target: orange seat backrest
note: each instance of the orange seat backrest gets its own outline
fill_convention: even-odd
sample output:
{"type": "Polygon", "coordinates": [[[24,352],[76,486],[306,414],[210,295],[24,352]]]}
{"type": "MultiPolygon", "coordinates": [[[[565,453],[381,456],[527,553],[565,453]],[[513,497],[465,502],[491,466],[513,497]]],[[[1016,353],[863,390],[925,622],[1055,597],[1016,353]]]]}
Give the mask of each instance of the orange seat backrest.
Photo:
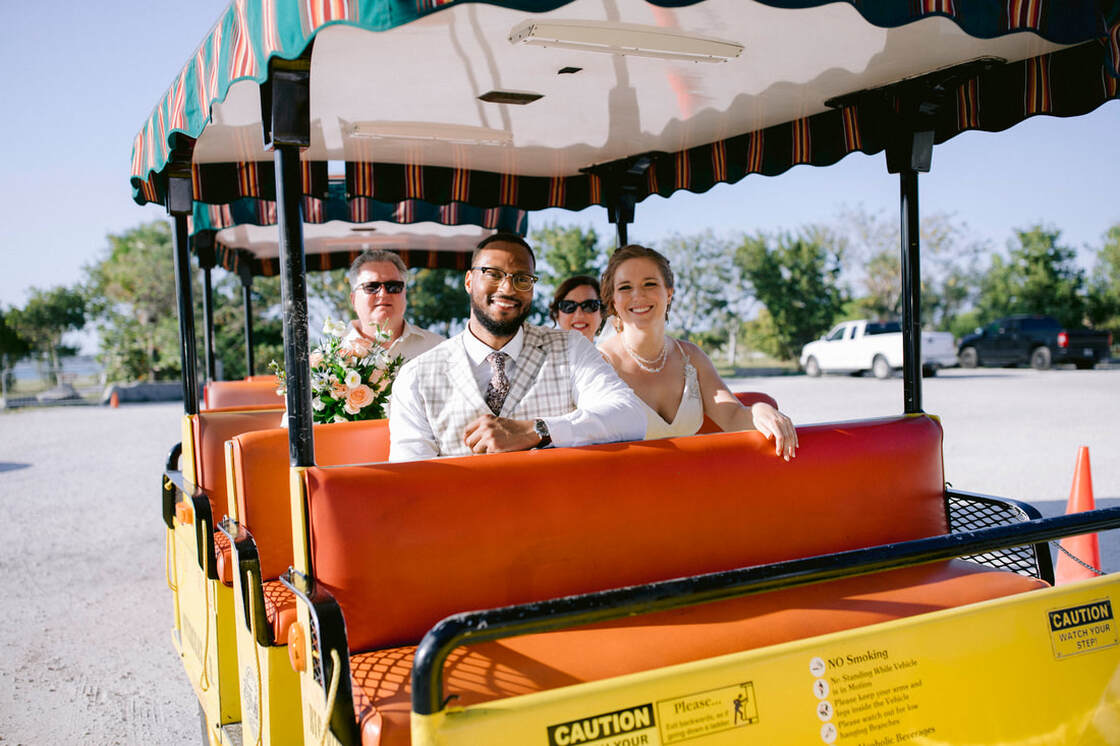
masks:
{"type": "MultiPolygon", "coordinates": [[[[233,474],[238,513],[242,524],[253,534],[260,558],[262,578],[268,580],[276,578],[292,564],[292,530],[289,494],[289,453],[288,432],[285,427],[246,433],[233,438],[231,469],[233,474]]],[[[366,421],[314,425],[315,462],[320,465],[334,465],[379,462],[388,459],[389,439],[388,420],[370,420],[366,421]]]]}
{"type": "Polygon", "coordinates": [[[217,522],[226,515],[228,509],[224,443],[240,433],[278,427],[285,410],[274,407],[260,405],[251,407],[201,411],[193,421],[195,484],[206,493],[210,501],[215,531],[217,522]]]}
{"type": "Polygon", "coordinates": [[[311,469],[307,471],[312,571],[316,580],[333,593],[343,609],[352,652],[416,642],[439,619],[460,611],[489,608],[936,535],[946,531],[940,423],[925,415],[800,427],[798,456],[788,463],[775,456],[772,445],[758,432],[725,433],[650,441],[375,465],[311,469]]]}
{"type": "Polygon", "coordinates": [[[269,404],[282,407],[286,404],[284,397],[277,393],[277,382],[273,380],[243,380],[239,381],[212,381],[207,384],[205,392],[206,410],[253,405],[269,404]]]}
{"type": "MultiPolygon", "coordinates": [[[[768,403],[773,407],[778,408],[776,400],[768,394],[760,392],[737,392],[735,395],[743,405],[749,407],[754,403],[763,402],[768,403]]],[[[717,433],[723,431],[715,422],[705,415],[701,427],[697,434],[717,433]]]]}

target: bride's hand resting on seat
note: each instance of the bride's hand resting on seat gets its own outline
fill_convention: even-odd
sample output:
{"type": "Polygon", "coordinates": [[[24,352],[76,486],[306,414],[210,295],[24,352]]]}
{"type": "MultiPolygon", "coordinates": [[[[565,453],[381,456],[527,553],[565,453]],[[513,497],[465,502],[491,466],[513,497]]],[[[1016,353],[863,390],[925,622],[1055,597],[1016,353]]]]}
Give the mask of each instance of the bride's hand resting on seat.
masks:
{"type": "Polygon", "coordinates": [[[790,418],[766,402],[757,402],[751,406],[750,410],[754,428],[774,442],[776,454],[788,461],[795,456],[798,443],[796,430],[790,418]]]}

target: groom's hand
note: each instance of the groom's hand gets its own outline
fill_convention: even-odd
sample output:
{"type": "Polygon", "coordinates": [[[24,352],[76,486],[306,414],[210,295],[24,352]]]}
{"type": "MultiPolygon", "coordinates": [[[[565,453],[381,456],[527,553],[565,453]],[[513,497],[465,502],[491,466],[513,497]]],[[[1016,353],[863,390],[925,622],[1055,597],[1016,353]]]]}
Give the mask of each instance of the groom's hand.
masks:
{"type": "Polygon", "coordinates": [[[491,414],[486,414],[481,416],[466,427],[464,441],[472,453],[478,454],[517,451],[531,449],[542,440],[535,430],[533,420],[517,420],[497,417],[491,414]]]}

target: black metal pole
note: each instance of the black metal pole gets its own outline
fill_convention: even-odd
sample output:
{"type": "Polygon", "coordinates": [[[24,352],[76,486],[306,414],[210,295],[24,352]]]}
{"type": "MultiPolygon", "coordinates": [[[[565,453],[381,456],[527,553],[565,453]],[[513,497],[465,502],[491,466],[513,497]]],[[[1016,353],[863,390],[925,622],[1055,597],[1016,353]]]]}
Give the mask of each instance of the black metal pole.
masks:
{"type": "Polygon", "coordinates": [[[628,227],[627,223],[620,220],[617,224],[617,229],[618,243],[619,247],[626,246],[628,243],[628,227]]]}
{"type": "Polygon", "coordinates": [[[313,466],[314,460],[308,334],[308,316],[305,273],[306,269],[302,234],[300,157],[298,146],[276,144],[274,150],[281,267],[281,283],[284,326],[287,410],[291,465],[296,466],[313,466]]]}
{"type": "Polygon", "coordinates": [[[246,272],[241,274],[244,316],[245,357],[246,361],[246,377],[251,376],[255,374],[253,332],[252,299],[252,277],[250,273],[246,272]]]}
{"type": "Polygon", "coordinates": [[[215,360],[212,277],[211,265],[204,265],[202,269],[203,275],[203,300],[204,338],[204,353],[206,376],[207,382],[216,380],[216,364],[215,360]]]}
{"type": "Polygon", "coordinates": [[[903,351],[904,413],[922,413],[921,313],[920,294],[920,251],[918,185],[918,172],[912,168],[900,170],[901,248],[901,292],[903,351]]]}
{"type": "Polygon", "coordinates": [[[193,298],[190,275],[190,263],[188,249],[189,238],[186,213],[173,213],[174,229],[174,259],[181,353],[184,412],[189,415],[199,412],[196,347],[193,307],[193,298]]]}

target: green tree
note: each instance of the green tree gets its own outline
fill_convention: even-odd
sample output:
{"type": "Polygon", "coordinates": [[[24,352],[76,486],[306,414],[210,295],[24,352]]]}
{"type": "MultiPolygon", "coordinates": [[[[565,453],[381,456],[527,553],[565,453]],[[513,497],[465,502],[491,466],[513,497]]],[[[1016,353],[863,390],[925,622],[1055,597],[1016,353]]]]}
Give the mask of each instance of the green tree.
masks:
{"type": "Polygon", "coordinates": [[[11,370],[15,363],[27,356],[31,350],[30,346],[8,322],[4,310],[0,307],[0,370],[4,376],[6,388],[11,389],[14,383],[14,375],[11,370]]]}
{"type": "Polygon", "coordinates": [[[51,381],[57,383],[61,357],[75,354],[77,350],[63,345],[62,338],[67,332],[80,330],[86,323],[86,303],[83,294],[78,290],[59,286],[46,290],[31,288],[29,300],[22,309],[12,309],[8,315],[8,322],[30,347],[49,368],[51,381]]]}
{"type": "Polygon", "coordinates": [[[752,327],[750,337],[757,348],[777,358],[796,359],[803,345],[827,330],[845,303],[845,295],[839,283],[841,268],[841,250],[835,245],[827,246],[818,230],[806,229],[799,235],[781,234],[773,237],[763,234],[747,237],[735,253],[735,261],[753,287],[755,295],[766,308],[766,316],[761,316],[752,327]]]}
{"type": "MultiPolygon", "coordinates": [[[[347,267],[323,272],[310,272],[306,274],[307,291],[309,303],[316,304],[323,313],[334,319],[349,320],[356,318],[350,298],[351,289],[347,274],[347,267]]],[[[279,284],[277,284],[277,292],[279,292],[279,284]]],[[[279,302],[279,294],[276,301],[279,302]]]]}
{"type": "MultiPolygon", "coordinates": [[[[975,302],[978,290],[977,282],[979,257],[986,253],[986,245],[974,238],[967,224],[946,213],[935,213],[921,219],[920,233],[922,320],[925,326],[945,330],[952,326],[955,318],[975,302]]],[[[851,310],[852,317],[897,318],[901,315],[901,235],[897,217],[884,214],[873,215],[860,208],[846,208],[841,214],[836,231],[842,236],[847,248],[845,274],[847,281],[857,288],[857,302],[851,310]]]]}
{"type": "Polygon", "coordinates": [[[449,336],[455,329],[463,324],[469,315],[469,299],[464,286],[464,276],[461,271],[441,269],[422,269],[414,271],[413,280],[409,288],[407,317],[416,325],[449,336]]]}
{"type": "Polygon", "coordinates": [[[245,320],[241,281],[236,275],[226,274],[215,285],[215,355],[221,362],[222,377],[227,380],[234,380],[257,373],[268,373],[267,365],[270,360],[284,361],[283,327],[280,309],[281,295],[279,277],[255,277],[251,289],[255,371],[246,371],[245,341],[244,332],[245,320]]]}
{"type": "Polygon", "coordinates": [[[659,244],[659,249],[670,261],[675,278],[675,285],[669,324],[672,332],[688,340],[697,342],[701,333],[723,331],[718,336],[726,338],[726,331],[732,323],[732,303],[742,295],[740,272],[733,259],[734,250],[730,242],[718,239],[710,230],[702,233],[685,236],[674,235],[659,244]]]}
{"type": "Polygon", "coordinates": [[[1102,244],[1097,252],[1095,265],[1089,289],[1087,315],[1092,326],[1112,331],[1114,342],[1120,343],[1120,224],[1116,224],[1107,231],[1102,244]]]}
{"type": "Polygon", "coordinates": [[[1015,236],[1009,243],[1009,257],[1006,261],[999,255],[993,256],[991,265],[982,278],[980,296],[977,304],[980,318],[985,322],[1014,313],[1048,314],[1055,317],[1065,326],[1076,326],[1082,323],[1086,314],[1086,300],[1083,294],[1085,276],[1075,263],[1076,252],[1071,248],[1059,245],[1060,231],[1039,224],[1024,230],[1015,230],[1015,236]]]}
{"type": "MultiPolygon", "coordinates": [[[[0,307],[0,357],[0,361],[5,369],[28,355],[31,350],[30,344],[20,335],[9,321],[3,309],[0,307]]],[[[10,309],[8,315],[12,314],[10,309]]]]}
{"type": "MultiPolygon", "coordinates": [[[[168,223],[157,220],[108,237],[108,247],[99,261],[86,267],[87,279],[86,290],[100,333],[100,359],[110,380],[145,380],[172,379],[180,374],[181,367],[171,234],[168,223]]],[[[197,288],[192,295],[199,299],[197,288]]]]}
{"type": "Polygon", "coordinates": [[[606,264],[606,254],[599,245],[599,237],[593,228],[584,229],[577,226],[563,227],[558,224],[549,224],[531,233],[530,240],[537,257],[537,273],[541,278],[542,285],[553,289],[566,279],[574,275],[588,275],[598,278],[606,264]]]}

